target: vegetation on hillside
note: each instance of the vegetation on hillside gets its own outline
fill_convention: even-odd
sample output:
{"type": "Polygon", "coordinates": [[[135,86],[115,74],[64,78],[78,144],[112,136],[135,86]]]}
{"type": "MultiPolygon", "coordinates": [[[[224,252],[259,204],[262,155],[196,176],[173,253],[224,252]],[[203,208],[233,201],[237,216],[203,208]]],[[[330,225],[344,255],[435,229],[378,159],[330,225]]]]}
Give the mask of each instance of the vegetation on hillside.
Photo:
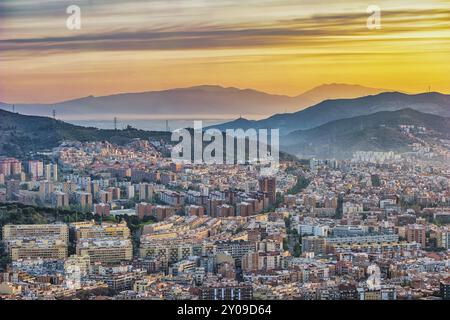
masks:
{"type": "Polygon", "coordinates": [[[170,133],[165,132],[138,130],[129,126],[121,130],[106,130],[89,127],[78,126],[66,123],[62,121],[44,117],[31,116],[27,116],[0,110],[0,130],[2,134],[0,136],[0,155],[5,155],[19,157],[24,157],[30,152],[46,150],[56,147],[64,140],[71,140],[83,142],[92,141],[107,141],[118,144],[126,144],[132,139],[136,138],[145,139],[162,139],[170,142],[170,133]]]}

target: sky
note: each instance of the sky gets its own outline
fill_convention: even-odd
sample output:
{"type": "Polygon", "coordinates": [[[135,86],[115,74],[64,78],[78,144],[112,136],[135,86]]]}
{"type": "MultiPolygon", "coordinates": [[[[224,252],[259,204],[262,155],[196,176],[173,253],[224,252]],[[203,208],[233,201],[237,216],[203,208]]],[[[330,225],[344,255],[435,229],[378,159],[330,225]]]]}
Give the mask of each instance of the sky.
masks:
{"type": "Polygon", "coordinates": [[[323,83],[348,83],[408,92],[437,91],[450,94],[450,0],[259,0],[22,0],[0,0],[0,101],[11,103],[50,103],[92,95],[99,96],[125,92],[138,92],[208,84],[254,89],[277,94],[296,95],[323,83]],[[65,12],[70,5],[77,5],[81,10],[81,30],[69,30],[65,22],[70,16],[65,12]],[[381,10],[381,29],[368,29],[368,5],[377,5],[381,10]]]}

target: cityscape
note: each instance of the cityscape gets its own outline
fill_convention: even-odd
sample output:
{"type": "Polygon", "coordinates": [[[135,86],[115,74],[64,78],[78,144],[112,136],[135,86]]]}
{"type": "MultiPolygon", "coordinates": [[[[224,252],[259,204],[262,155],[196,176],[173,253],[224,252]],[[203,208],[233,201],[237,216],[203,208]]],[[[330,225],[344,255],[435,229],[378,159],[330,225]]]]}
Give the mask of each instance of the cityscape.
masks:
{"type": "MultiPolygon", "coordinates": [[[[107,142],[64,142],[49,155],[54,161],[31,160],[23,162],[11,157],[0,157],[0,192],[3,250],[0,292],[3,299],[71,299],[78,298],[129,299],[236,300],[255,299],[352,300],[448,299],[450,198],[449,142],[439,145],[416,145],[414,153],[402,154],[391,152],[358,152],[349,160],[309,160],[281,161],[277,173],[271,176],[262,175],[260,165],[178,165],[162,155],[172,146],[161,140],[151,141],[136,139],[123,147],[107,142]]],[[[414,127],[400,128],[407,134],[418,134],[414,127]]]]}
{"type": "Polygon", "coordinates": [[[261,301],[255,313],[271,313],[269,301],[299,301],[450,300],[450,83],[448,62],[450,15],[447,1],[434,0],[423,6],[413,1],[378,1],[380,7],[350,0],[328,6],[324,1],[304,1],[302,9],[293,1],[216,1],[213,5],[199,0],[166,2],[133,0],[119,8],[119,3],[80,1],[78,6],[38,0],[35,5],[25,1],[0,3],[0,17],[7,19],[0,26],[0,232],[0,300],[205,301],[261,301]],[[111,18],[125,24],[110,30],[111,18]],[[155,15],[153,21],[142,18],[140,11],[155,15]],[[403,23],[410,14],[416,24],[412,27],[403,23]],[[34,28],[39,18],[47,19],[44,25],[34,28]],[[198,130],[198,120],[206,124],[198,130]]]}

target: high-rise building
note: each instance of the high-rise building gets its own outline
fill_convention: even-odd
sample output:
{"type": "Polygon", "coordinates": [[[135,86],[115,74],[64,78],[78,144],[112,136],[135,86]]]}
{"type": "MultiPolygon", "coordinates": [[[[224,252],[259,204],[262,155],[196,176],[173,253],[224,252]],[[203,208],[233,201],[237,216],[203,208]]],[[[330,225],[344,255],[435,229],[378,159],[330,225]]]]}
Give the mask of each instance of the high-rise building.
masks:
{"type": "Polygon", "coordinates": [[[121,198],[121,189],[117,187],[110,187],[109,189],[108,187],[108,192],[111,192],[112,196],[113,201],[114,200],[117,200],[121,198]]]}
{"type": "Polygon", "coordinates": [[[69,206],[69,195],[66,193],[57,191],[57,192],[52,193],[52,203],[53,207],[58,208],[68,208],[69,206]]]}
{"type": "Polygon", "coordinates": [[[22,171],[22,167],[20,161],[14,158],[0,157],[0,174],[2,174],[6,177],[10,176],[11,175],[16,175],[21,173],[22,171]]]}
{"type": "Polygon", "coordinates": [[[110,215],[110,205],[106,203],[101,203],[99,204],[95,204],[94,207],[94,213],[95,215],[99,215],[103,217],[106,217],[110,215]]]}
{"type": "Polygon", "coordinates": [[[235,211],[234,206],[228,205],[229,204],[225,204],[217,206],[216,211],[216,216],[219,217],[231,217],[235,215],[235,211]]]}
{"type": "Polygon", "coordinates": [[[113,195],[111,191],[108,191],[102,190],[98,192],[98,197],[97,197],[99,202],[104,203],[111,203],[113,200],[113,195]]]}
{"type": "Polygon", "coordinates": [[[76,195],[77,203],[80,207],[82,211],[88,211],[92,210],[92,195],[91,193],[83,192],[77,192],[76,195]]]}
{"type": "Polygon", "coordinates": [[[170,206],[163,206],[159,205],[153,208],[153,214],[152,214],[157,220],[158,221],[162,221],[176,214],[176,210],[174,207],[170,206]]]}
{"type": "Polygon", "coordinates": [[[185,214],[188,216],[197,216],[201,217],[204,216],[205,212],[205,208],[202,206],[192,205],[190,205],[185,207],[185,214]]]}
{"type": "Polygon", "coordinates": [[[57,182],[58,178],[58,165],[56,164],[48,164],[44,166],[44,176],[45,180],[55,182],[57,182]]]}
{"type": "Polygon", "coordinates": [[[135,195],[135,187],[132,185],[126,187],[126,193],[125,191],[127,199],[133,199],[135,195]]]}
{"type": "Polygon", "coordinates": [[[45,201],[43,202],[50,201],[52,196],[52,195],[55,190],[55,187],[53,183],[48,181],[43,181],[39,183],[39,193],[41,200],[45,201]]]}
{"type": "Polygon", "coordinates": [[[34,160],[30,160],[27,164],[27,172],[31,175],[32,179],[36,179],[35,180],[40,178],[43,177],[44,173],[44,166],[42,161],[34,160]]]}
{"type": "Polygon", "coordinates": [[[91,190],[87,191],[91,193],[93,198],[95,198],[97,197],[99,192],[100,192],[100,186],[98,182],[91,182],[89,185],[90,189],[91,190]]]}
{"type": "Polygon", "coordinates": [[[223,204],[224,204],[224,200],[218,199],[209,199],[207,203],[207,207],[206,209],[207,215],[211,216],[212,217],[216,217],[217,215],[217,207],[223,204]]]}
{"type": "Polygon", "coordinates": [[[450,231],[441,231],[437,232],[437,247],[439,248],[450,249],[450,231]]]}
{"type": "Polygon", "coordinates": [[[241,202],[236,205],[236,215],[239,216],[245,217],[254,215],[255,213],[252,204],[247,202],[241,202]]]}
{"type": "Polygon", "coordinates": [[[420,244],[423,249],[426,245],[426,227],[425,225],[417,224],[411,224],[406,226],[406,237],[408,242],[416,242],[420,244]]]}
{"type": "Polygon", "coordinates": [[[44,179],[48,181],[52,180],[51,179],[52,173],[51,167],[51,164],[47,164],[45,165],[44,166],[44,179]]]}
{"type": "Polygon", "coordinates": [[[152,184],[146,183],[143,183],[139,184],[139,200],[142,201],[149,201],[153,200],[155,188],[156,187],[152,184]]]}
{"type": "Polygon", "coordinates": [[[151,216],[153,213],[153,209],[155,206],[151,204],[143,202],[136,204],[135,207],[136,213],[140,219],[141,219],[147,216],[151,216]]]}
{"type": "Polygon", "coordinates": [[[259,181],[259,190],[267,195],[269,199],[269,204],[272,205],[276,203],[276,177],[272,176],[261,176],[258,181],[259,181]]]}

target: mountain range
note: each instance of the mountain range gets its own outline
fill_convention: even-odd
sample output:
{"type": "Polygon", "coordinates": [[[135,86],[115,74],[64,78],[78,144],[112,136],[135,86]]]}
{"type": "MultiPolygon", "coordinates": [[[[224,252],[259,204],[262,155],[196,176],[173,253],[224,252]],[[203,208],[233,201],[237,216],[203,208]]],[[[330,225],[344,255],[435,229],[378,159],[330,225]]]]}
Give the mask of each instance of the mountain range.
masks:
{"type": "Polygon", "coordinates": [[[450,117],[450,95],[432,92],[412,95],[396,92],[387,92],[353,99],[345,99],[327,100],[303,110],[293,113],[289,113],[277,114],[262,120],[249,120],[242,118],[219,125],[213,126],[222,130],[240,128],[244,129],[253,128],[279,129],[282,135],[298,130],[305,130],[320,126],[329,122],[337,120],[367,115],[382,111],[395,111],[409,108],[420,112],[433,114],[444,117],[450,117]]]}
{"type": "MultiPolygon", "coordinates": [[[[281,152],[303,157],[336,158],[349,158],[354,151],[408,151],[415,139],[401,132],[399,125],[425,126],[428,130],[427,137],[436,137],[440,139],[450,139],[450,95],[435,93],[425,93],[412,95],[396,92],[385,92],[380,94],[351,99],[326,100],[306,109],[293,113],[277,114],[259,121],[241,118],[215,127],[222,129],[279,128],[281,133],[281,152]]],[[[58,145],[64,140],[92,141],[103,140],[118,143],[125,143],[134,138],[158,138],[170,140],[170,132],[152,132],[129,128],[122,130],[103,130],[73,125],[47,117],[31,116],[0,110],[0,155],[22,156],[31,151],[48,150],[58,145]]]]}
{"type": "MultiPolygon", "coordinates": [[[[298,111],[327,99],[355,98],[384,92],[389,90],[370,88],[358,85],[340,84],[324,84],[297,96],[292,96],[270,94],[250,89],[227,88],[215,85],[210,85],[137,93],[127,93],[96,97],[90,96],[78,99],[49,104],[15,104],[15,110],[21,114],[45,116],[51,116],[55,109],[58,118],[66,120],[107,120],[116,117],[123,119],[208,119],[233,119],[242,114],[253,119],[266,117],[279,112],[289,112],[298,111]]],[[[0,102],[0,109],[11,111],[13,105],[0,102]]]]}
{"type": "Polygon", "coordinates": [[[399,125],[413,125],[427,128],[428,132],[427,137],[432,136],[443,139],[450,139],[450,118],[420,112],[408,108],[396,111],[382,111],[368,115],[332,121],[320,126],[307,130],[296,130],[281,138],[281,150],[300,157],[337,158],[349,158],[356,151],[388,151],[403,152],[410,151],[410,145],[417,141],[410,136],[404,134],[400,129],[399,125]]]}

